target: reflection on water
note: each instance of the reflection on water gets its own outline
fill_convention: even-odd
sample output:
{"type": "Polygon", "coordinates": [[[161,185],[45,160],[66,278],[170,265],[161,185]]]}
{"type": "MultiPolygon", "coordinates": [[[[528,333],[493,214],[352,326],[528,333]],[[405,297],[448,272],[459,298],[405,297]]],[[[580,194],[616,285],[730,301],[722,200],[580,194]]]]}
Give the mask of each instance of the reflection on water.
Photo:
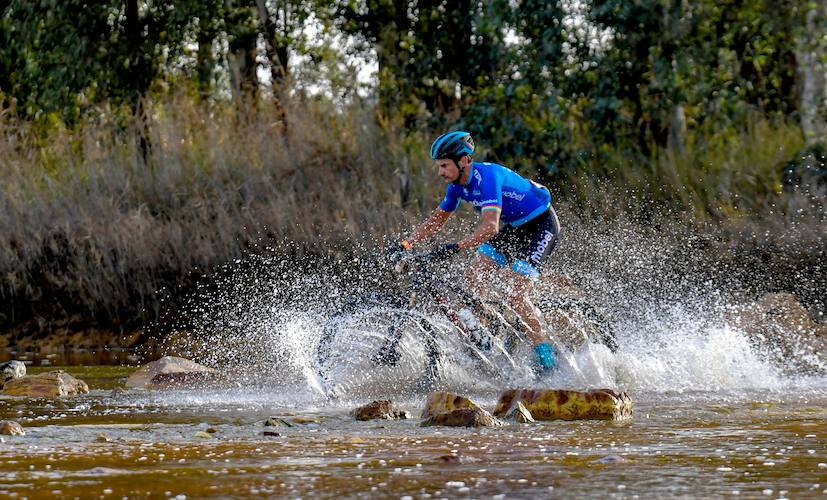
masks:
{"type": "Polygon", "coordinates": [[[95,350],[85,349],[59,350],[53,351],[39,350],[35,352],[22,352],[12,349],[0,349],[0,362],[11,360],[19,360],[30,366],[59,366],[82,365],[92,366],[107,365],[136,365],[159,359],[162,355],[159,351],[143,348],[104,348],[95,350]]]}
{"type": "MultiPolygon", "coordinates": [[[[0,419],[16,419],[26,428],[27,436],[6,438],[0,449],[0,495],[118,496],[319,496],[468,497],[591,496],[610,497],[717,496],[739,494],[749,497],[812,497],[827,494],[827,385],[811,384],[806,390],[779,392],[760,390],[631,393],[636,404],[634,420],[624,423],[596,421],[551,422],[486,429],[420,428],[419,420],[358,422],[349,417],[350,404],[334,404],[301,388],[277,387],[219,391],[141,391],[111,392],[132,370],[124,367],[70,367],[66,369],[91,383],[92,394],[56,401],[0,398],[0,419]],[[279,436],[264,436],[264,418],[277,415],[289,421],[299,416],[309,418],[291,427],[267,427],[279,436]]],[[[424,396],[407,394],[398,402],[417,416],[424,396]]],[[[483,405],[492,406],[497,392],[485,392],[474,395],[483,405]]]]}

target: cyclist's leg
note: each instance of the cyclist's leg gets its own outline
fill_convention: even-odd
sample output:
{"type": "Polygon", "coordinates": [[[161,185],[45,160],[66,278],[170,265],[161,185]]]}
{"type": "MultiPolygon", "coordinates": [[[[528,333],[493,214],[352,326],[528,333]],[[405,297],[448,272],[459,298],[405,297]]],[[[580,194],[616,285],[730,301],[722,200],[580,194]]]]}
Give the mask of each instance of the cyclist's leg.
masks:
{"type": "Polygon", "coordinates": [[[479,247],[475,257],[465,270],[464,277],[472,293],[485,300],[498,300],[495,291],[491,285],[496,282],[495,277],[500,269],[506,266],[508,262],[507,258],[499,248],[499,241],[503,238],[503,234],[500,233],[479,247]]]}
{"type": "Polygon", "coordinates": [[[509,296],[509,304],[525,323],[528,335],[534,347],[538,364],[542,370],[550,369],[556,364],[554,350],[543,330],[542,323],[529,298],[533,289],[533,283],[540,277],[540,267],[549,257],[556,244],[559,233],[559,223],[553,209],[549,206],[549,210],[532,220],[516,228],[517,237],[514,238],[513,247],[514,262],[510,274],[512,287],[509,296]]]}
{"type": "Polygon", "coordinates": [[[510,283],[508,301],[509,305],[520,318],[526,326],[526,333],[534,346],[548,340],[543,334],[541,321],[529,299],[533,288],[533,283],[532,279],[512,269],[509,273],[510,283]]]}

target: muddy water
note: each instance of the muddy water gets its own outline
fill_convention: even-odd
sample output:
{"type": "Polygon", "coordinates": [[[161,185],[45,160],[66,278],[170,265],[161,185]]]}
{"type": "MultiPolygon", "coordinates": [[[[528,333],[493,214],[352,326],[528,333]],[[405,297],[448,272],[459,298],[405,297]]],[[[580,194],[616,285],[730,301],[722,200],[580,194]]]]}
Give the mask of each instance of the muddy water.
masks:
{"type": "MultiPolygon", "coordinates": [[[[0,419],[15,419],[25,427],[26,436],[5,436],[0,448],[0,496],[238,496],[331,497],[335,496],[488,497],[584,496],[630,498],[639,497],[735,495],[774,498],[827,497],[827,391],[819,386],[787,391],[633,393],[635,416],[631,422],[551,422],[486,429],[421,428],[418,419],[388,422],[356,422],[346,414],[356,401],[333,404],[306,394],[265,388],[224,391],[112,392],[132,370],[124,367],[67,368],[88,382],[93,391],[88,395],[56,401],[0,398],[0,419]],[[283,416],[293,427],[263,427],[268,416],[283,416]]],[[[399,403],[417,417],[424,395],[409,395],[399,403]]],[[[496,393],[481,393],[475,397],[486,405],[493,405],[496,393]]]]}

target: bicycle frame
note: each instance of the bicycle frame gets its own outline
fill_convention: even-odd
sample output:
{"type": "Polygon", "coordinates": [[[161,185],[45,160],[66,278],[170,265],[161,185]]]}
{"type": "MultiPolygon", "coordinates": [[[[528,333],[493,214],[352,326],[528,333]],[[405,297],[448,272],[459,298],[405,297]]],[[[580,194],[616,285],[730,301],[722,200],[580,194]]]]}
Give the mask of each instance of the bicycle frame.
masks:
{"type": "Polygon", "coordinates": [[[415,254],[397,264],[396,269],[399,274],[406,272],[412,277],[407,293],[409,300],[409,305],[415,306],[420,292],[424,291],[430,296],[440,312],[465,336],[470,337],[467,327],[458,316],[457,308],[452,307],[452,302],[443,292],[447,291],[455,296],[460,307],[468,307],[478,320],[482,320],[492,336],[502,336],[507,332],[513,334],[517,340],[524,340],[525,334],[517,314],[512,314],[517,318],[515,322],[509,321],[500,313],[455,282],[440,276],[436,276],[428,271],[427,267],[430,263],[427,254],[415,254]]]}
{"type": "MultiPolygon", "coordinates": [[[[496,364],[488,357],[496,351],[505,357],[512,367],[516,365],[510,354],[515,346],[524,341],[525,335],[519,325],[514,325],[502,313],[464,289],[457,282],[430,272],[428,268],[430,261],[425,255],[412,255],[397,266],[397,273],[409,275],[410,280],[400,294],[407,299],[408,306],[420,308],[434,306],[436,312],[446,318],[462,337],[462,342],[471,357],[477,360],[490,376],[496,376],[502,373],[503,363],[496,364]],[[483,353],[472,339],[468,329],[457,312],[462,307],[467,307],[479,319],[483,320],[491,337],[503,339],[503,343],[490,352],[483,353]]],[[[413,326],[419,329],[426,358],[426,371],[420,382],[425,388],[433,388],[433,383],[440,378],[441,355],[438,341],[439,333],[431,322],[422,317],[412,316],[409,311],[404,310],[404,300],[399,300],[390,311],[391,317],[382,346],[369,357],[374,364],[392,367],[397,365],[402,354],[399,347],[407,326],[413,326]]],[[[327,358],[327,347],[335,331],[323,335],[318,348],[320,359],[327,358]]]]}

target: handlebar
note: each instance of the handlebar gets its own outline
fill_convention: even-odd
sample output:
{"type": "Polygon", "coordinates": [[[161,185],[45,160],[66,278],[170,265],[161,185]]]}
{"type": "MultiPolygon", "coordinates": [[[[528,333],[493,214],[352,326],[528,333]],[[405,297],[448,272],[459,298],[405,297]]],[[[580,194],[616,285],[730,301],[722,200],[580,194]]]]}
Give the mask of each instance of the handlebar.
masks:
{"type": "Polygon", "coordinates": [[[420,252],[406,251],[397,258],[395,263],[394,270],[400,274],[410,270],[412,266],[415,267],[417,271],[421,271],[421,268],[431,262],[432,258],[432,252],[428,251],[420,252]]]}

